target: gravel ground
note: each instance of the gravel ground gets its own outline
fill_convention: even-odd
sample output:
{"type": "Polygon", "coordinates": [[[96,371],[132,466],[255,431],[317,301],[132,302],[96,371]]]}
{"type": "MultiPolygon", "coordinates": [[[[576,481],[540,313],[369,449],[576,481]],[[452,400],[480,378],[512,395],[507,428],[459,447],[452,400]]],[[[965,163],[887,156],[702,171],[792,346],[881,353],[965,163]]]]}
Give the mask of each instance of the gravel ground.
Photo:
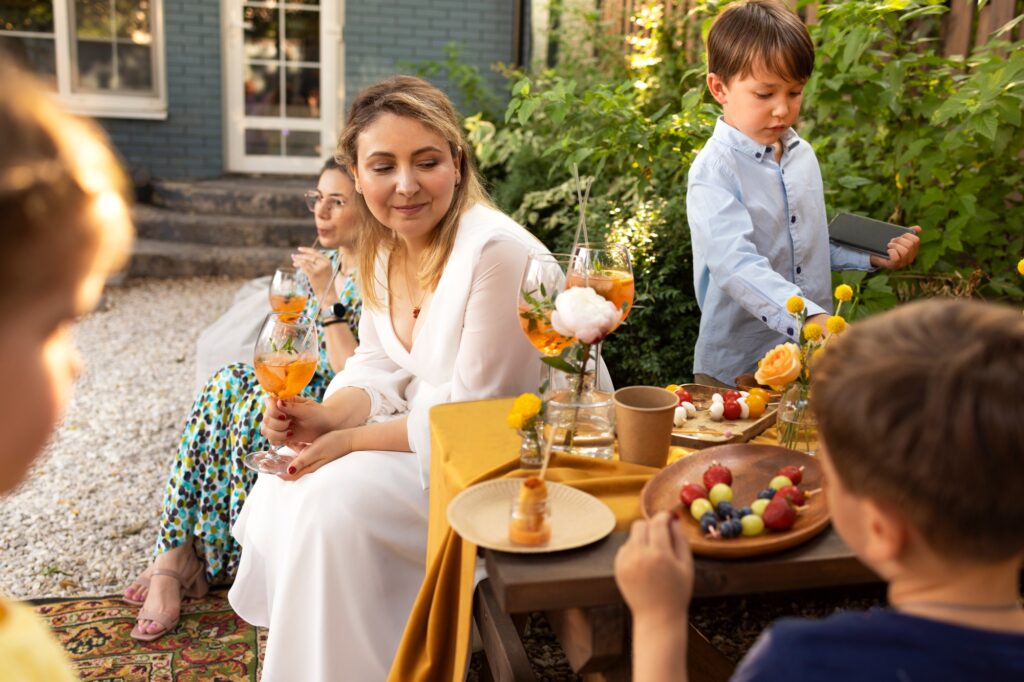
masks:
{"type": "Polygon", "coordinates": [[[85,366],[68,409],[51,442],[20,488],[0,501],[0,592],[15,598],[67,597],[116,593],[148,565],[155,538],[163,488],[185,418],[193,400],[195,343],[198,333],[225,310],[243,280],[198,278],[175,280],[136,280],[108,289],[99,309],[78,324],[74,333],[85,366]]]}

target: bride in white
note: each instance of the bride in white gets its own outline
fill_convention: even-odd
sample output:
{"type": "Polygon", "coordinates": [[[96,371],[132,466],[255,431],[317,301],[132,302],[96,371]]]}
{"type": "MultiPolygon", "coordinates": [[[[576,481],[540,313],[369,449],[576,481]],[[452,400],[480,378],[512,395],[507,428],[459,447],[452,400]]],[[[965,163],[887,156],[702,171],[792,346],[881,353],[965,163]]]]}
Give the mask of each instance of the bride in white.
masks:
{"type": "Polygon", "coordinates": [[[237,613],[250,623],[270,627],[262,680],[353,680],[359,682],[385,680],[425,572],[430,446],[428,411],[438,403],[513,395],[536,388],[540,358],[517,324],[517,290],[529,251],[544,247],[528,232],[491,205],[479,181],[454,108],[442,92],[420,79],[398,76],[363,90],[352,106],[337,154],[353,171],[364,220],[358,270],[364,305],[359,348],[328,388],[324,403],[268,400],[262,430],[273,443],[288,443],[300,451],[286,477],[261,475],[232,530],[243,550],[230,600],[237,613]]]}

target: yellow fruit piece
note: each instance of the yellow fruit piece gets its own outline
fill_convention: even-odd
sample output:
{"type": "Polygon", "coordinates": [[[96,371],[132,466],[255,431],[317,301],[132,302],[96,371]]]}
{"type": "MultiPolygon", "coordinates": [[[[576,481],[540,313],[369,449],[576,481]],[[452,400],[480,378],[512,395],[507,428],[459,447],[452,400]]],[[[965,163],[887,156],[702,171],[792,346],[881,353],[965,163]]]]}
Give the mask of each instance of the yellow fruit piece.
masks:
{"type": "Polygon", "coordinates": [[[679,388],[679,385],[675,384],[670,384],[665,387],[667,391],[674,392],[679,388]]]}

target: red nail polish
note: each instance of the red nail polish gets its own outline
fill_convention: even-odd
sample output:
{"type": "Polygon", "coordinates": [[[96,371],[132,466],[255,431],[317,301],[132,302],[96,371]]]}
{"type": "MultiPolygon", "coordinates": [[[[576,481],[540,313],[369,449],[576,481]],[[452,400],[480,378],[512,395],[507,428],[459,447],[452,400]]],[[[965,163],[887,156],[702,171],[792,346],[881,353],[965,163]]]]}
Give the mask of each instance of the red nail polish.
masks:
{"type": "Polygon", "coordinates": [[[292,466],[289,466],[287,470],[288,472],[288,474],[293,474],[297,471],[296,467],[292,466]]]}
{"type": "Polygon", "coordinates": [[[294,435],[294,431],[289,430],[286,434],[287,437],[290,437],[294,435]]]}

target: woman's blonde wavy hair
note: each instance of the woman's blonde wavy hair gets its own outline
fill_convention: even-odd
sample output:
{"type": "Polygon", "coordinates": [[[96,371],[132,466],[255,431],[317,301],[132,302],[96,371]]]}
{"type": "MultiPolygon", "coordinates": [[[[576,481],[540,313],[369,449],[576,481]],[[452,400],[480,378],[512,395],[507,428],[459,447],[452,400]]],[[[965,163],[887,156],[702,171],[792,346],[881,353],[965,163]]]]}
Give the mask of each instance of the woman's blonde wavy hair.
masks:
{"type": "Polygon", "coordinates": [[[66,114],[57,107],[35,78],[18,69],[0,52],[0,176],[0,301],[11,301],[47,293],[60,286],[75,286],[90,273],[104,277],[122,266],[130,253],[132,234],[127,209],[129,184],[104,136],[91,122],[66,114]],[[123,219],[106,222],[96,216],[117,215],[123,219]],[[99,207],[114,211],[94,211],[99,207]]]}
{"type": "MultiPolygon", "coordinates": [[[[350,168],[356,167],[358,162],[358,136],[382,115],[388,113],[418,121],[437,133],[446,140],[461,177],[448,210],[433,231],[418,272],[419,284],[428,291],[436,287],[453,247],[460,219],[466,210],[476,204],[493,206],[479,178],[471,147],[464,139],[459,115],[446,95],[428,82],[412,76],[395,76],[368,87],[358,95],[349,110],[346,126],[340,136],[336,152],[338,162],[350,168]]],[[[362,222],[360,233],[357,275],[364,305],[375,308],[382,307],[375,284],[387,287],[387,282],[377,282],[375,264],[379,257],[401,248],[401,243],[393,230],[379,222],[368,209],[362,195],[356,193],[355,200],[362,222]]]]}

